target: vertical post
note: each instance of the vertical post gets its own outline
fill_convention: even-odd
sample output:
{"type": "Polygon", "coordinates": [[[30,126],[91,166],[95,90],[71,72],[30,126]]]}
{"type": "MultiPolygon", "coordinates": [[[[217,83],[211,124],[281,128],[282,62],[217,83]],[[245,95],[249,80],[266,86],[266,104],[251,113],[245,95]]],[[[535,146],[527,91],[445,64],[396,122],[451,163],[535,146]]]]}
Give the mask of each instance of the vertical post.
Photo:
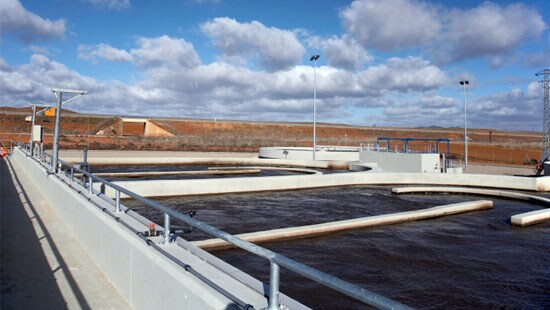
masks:
{"type": "Polygon", "coordinates": [[[74,169],[75,168],[71,167],[70,172],[70,176],[71,182],[74,182],[74,169]]]}
{"type": "Polygon", "coordinates": [[[313,108],[313,152],[312,154],[313,160],[316,160],[316,60],[318,60],[320,56],[318,55],[313,55],[309,60],[314,62],[314,81],[313,108]]]}
{"type": "Polygon", "coordinates": [[[279,265],[272,261],[270,261],[270,278],[269,295],[269,299],[268,310],[279,310],[279,286],[280,276],[279,265]]]}
{"type": "Polygon", "coordinates": [[[169,214],[165,213],[164,214],[164,242],[165,244],[169,244],[170,242],[170,218],[169,214]]]}
{"type": "Polygon", "coordinates": [[[87,151],[88,151],[87,147],[83,149],[83,161],[81,167],[81,169],[86,171],[89,172],[87,158],[87,151]]]}
{"type": "Polygon", "coordinates": [[[467,108],[466,91],[466,87],[469,83],[469,81],[467,80],[463,80],[459,82],[461,83],[459,84],[463,86],[464,104],[464,149],[465,147],[464,154],[464,171],[467,171],[468,161],[468,144],[467,123],[467,108]]]}
{"type": "Polygon", "coordinates": [[[465,171],[467,171],[468,163],[468,143],[467,124],[467,105],[465,87],[466,87],[464,83],[463,89],[464,97],[464,129],[465,149],[465,171]]]}
{"type": "Polygon", "coordinates": [[[450,141],[447,141],[447,145],[446,152],[447,150],[446,159],[446,171],[449,167],[450,169],[450,141]]]}
{"type": "Polygon", "coordinates": [[[316,160],[316,58],[314,61],[314,89],[313,108],[313,160],[316,160]]]}
{"type": "Polygon", "coordinates": [[[115,205],[115,211],[116,213],[120,213],[121,212],[120,207],[120,191],[118,190],[116,190],[115,205]]]}
{"type": "Polygon", "coordinates": [[[56,173],[57,171],[58,154],[59,148],[59,135],[60,119],[62,100],[62,96],[63,92],[59,91],[55,92],[57,99],[56,111],[55,116],[55,122],[54,135],[52,160],[51,171],[52,173],[56,173]]]}
{"type": "Polygon", "coordinates": [[[88,177],[89,193],[91,195],[93,195],[93,180],[89,175],[88,177]]]}
{"type": "Polygon", "coordinates": [[[32,158],[33,154],[34,150],[33,145],[33,135],[35,123],[36,113],[36,105],[33,104],[32,107],[32,116],[31,127],[31,131],[30,136],[29,143],[31,147],[30,153],[32,158]]]}

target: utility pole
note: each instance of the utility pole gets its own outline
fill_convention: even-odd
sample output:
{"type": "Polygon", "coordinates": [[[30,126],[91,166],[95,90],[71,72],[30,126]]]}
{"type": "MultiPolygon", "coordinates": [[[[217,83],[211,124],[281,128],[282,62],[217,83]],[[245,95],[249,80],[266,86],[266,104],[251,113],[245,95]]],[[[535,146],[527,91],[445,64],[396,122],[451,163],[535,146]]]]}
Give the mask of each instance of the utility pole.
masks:
{"type": "Polygon", "coordinates": [[[543,120],[543,129],[544,137],[543,146],[542,161],[546,159],[550,156],[550,69],[544,69],[535,74],[537,76],[542,76],[543,80],[539,82],[542,87],[544,91],[543,120]]]}

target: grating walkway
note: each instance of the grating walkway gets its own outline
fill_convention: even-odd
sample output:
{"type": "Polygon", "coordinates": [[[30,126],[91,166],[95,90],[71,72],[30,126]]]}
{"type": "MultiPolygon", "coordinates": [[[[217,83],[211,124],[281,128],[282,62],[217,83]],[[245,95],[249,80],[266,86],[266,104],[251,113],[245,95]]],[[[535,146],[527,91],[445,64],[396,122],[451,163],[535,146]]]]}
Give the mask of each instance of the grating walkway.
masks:
{"type": "Polygon", "coordinates": [[[16,166],[12,166],[8,159],[0,159],[0,280],[1,286],[0,309],[129,309],[129,306],[82,248],[69,229],[60,219],[36,188],[16,166]]]}

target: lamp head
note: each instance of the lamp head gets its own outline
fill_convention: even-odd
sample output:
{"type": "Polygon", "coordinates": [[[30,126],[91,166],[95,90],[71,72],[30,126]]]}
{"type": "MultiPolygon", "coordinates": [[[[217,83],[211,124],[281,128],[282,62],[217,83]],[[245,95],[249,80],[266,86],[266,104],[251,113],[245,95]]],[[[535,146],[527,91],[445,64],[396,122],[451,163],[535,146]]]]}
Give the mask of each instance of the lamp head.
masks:
{"type": "Polygon", "coordinates": [[[319,59],[320,57],[321,56],[317,54],[312,56],[311,55],[310,61],[315,61],[319,59]]]}

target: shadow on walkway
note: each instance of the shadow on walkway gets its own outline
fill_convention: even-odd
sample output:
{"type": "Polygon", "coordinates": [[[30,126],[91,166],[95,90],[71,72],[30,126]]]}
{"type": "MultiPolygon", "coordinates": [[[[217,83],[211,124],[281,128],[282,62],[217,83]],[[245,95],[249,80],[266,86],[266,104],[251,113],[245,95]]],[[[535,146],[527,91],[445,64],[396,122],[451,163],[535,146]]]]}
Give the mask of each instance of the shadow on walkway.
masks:
{"type": "Polygon", "coordinates": [[[67,309],[68,305],[63,296],[57,282],[56,277],[64,276],[70,287],[71,292],[81,309],[89,309],[90,307],[79,288],[42,220],[36,211],[27,194],[20,184],[18,177],[9,171],[13,171],[8,160],[2,159],[0,163],[0,254],[1,269],[0,273],[1,293],[0,304],[2,309],[67,309]],[[43,248],[52,252],[47,255],[43,248]],[[48,264],[48,256],[53,267],[48,264]]]}

